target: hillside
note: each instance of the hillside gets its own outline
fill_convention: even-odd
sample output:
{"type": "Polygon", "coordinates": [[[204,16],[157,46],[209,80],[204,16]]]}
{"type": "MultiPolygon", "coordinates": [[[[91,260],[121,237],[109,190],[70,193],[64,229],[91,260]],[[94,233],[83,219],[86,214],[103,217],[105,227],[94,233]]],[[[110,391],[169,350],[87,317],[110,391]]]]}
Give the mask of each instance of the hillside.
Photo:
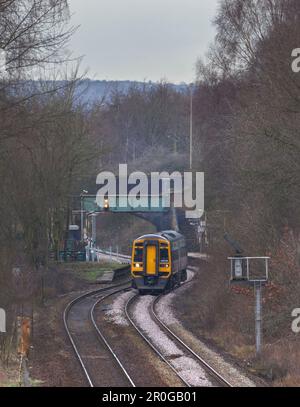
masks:
{"type": "MultiPolygon", "coordinates": [[[[100,101],[108,102],[111,98],[114,93],[119,92],[127,94],[130,88],[135,87],[139,89],[145,88],[150,90],[151,88],[156,87],[159,83],[148,81],[150,82],[127,81],[128,80],[120,81],[115,81],[97,80],[85,79],[79,83],[77,91],[80,96],[80,100],[87,103],[92,103],[97,101],[102,102],[100,101]]],[[[171,84],[170,82],[169,86],[173,89],[179,92],[185,92],[188,88],[188,84],[183,83],[181,84],[171,84]]]]}

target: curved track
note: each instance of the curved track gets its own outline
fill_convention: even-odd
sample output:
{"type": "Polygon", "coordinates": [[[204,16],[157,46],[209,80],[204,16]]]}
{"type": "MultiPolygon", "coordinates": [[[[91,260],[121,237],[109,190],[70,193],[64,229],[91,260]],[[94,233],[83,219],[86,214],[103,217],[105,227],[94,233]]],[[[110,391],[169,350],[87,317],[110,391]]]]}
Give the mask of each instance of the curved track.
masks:
{"type": "Polygon", "coordinates": [[[192,349],[179,337],[161,320],[155,311],[155,306],[160,299],[161,299],[162,295],[155,298],[151,305],[151,314],[154,320],[157,322],[161,329],[167,333],[169,337],[173,339],[184,348],[184,350],[188,353],[200,363],[211,377],[213,377],[222,386],[229,387],[233,387],[228,381],[211,366],[200,356],[192,349]]]}
{"type": "Polygon", "coordinates": [[[102,297],[94,303],[93,307],[91,309],[90,314],[91,320],[93,324],[95,329],[102,340],[116,361],[120,367],[124,374],[126,376],[132,387],[136,387],[133,381],[120,360],[110,345],[109,342],[101,331],[99,327],[96,323],[94,313],[95,313],[95,309],[101,302],[114,295],[117,293],[124,291],[124,289],[120,290],[114,291],[113,292],[106,295],[102,297]]]}
{"type": "Polygon", "coordinates": [[[153,344],[136,324],[131,317],[129,311],[129,307],[132,306],[133,302],[139,297],[139,293],[137,295],[129,299],[125,307],[125,313],[127,318],[130,323],[143,339],[153,350],[159,357],[162,361],[166,363],[169,367],[179,378],[183,383],[185,386],[190,387],[190,385],[181,375],[171,364],[163,355],[156,346],[153,345],[153,344]]]}
{"type": "MultiPolygon", "coordinates": [[[[205,371],[213,380],[216,386],[227,387],[232,387],[232,385],[200,356],[195,352],[164,323],[155,312],[155,306],[162,297],[162,294],[153,300],[149,311],[152,319],[165,334],[174,342],[178,345],[185,355],[193,359],[197,362],[203,367],[205,371]]],[[[128,300],[125,309],[125,313],[130,323],[144,340],[154,351],[176,374],[186,386],[190,387],[192,386],[175,368],[170,362],[153,343],[141,329],[137,325],[133,319],[130,315],[129,309],[133,306],[134,303],[139,297],[138,293],[137,295],[128,300]]],[[[180,285],[188,284],[191,281],[180,285]]]]}
{"type": "MultiPolygon", "coordinates": [[[[65,329],[72,345],[74,352],[80,364],[87,382],[90,387],[103,386],[112,386],[114,381],[118,386],[136,386],[122,363],[110,345],[108,339],[104,336],[96,322],[95,317],[95,310],[96,306],[109,297],[126,290],[131,286],[126,282],[85,293],[72,300],[66,307],[64,311],[63,318],[65,329]],[[112,358],[116,365],[114,377],[110,377],[107,383],[100,382],[96,372],[103,371],[107,371],[105,365],[109,359],[107,367],[111,372],[112,362],[112,358]],[[79,324],[78,330],[74,329],[74,323],[79,309],[78,305],[86,312],[84,318],[80,314],[77,324],[79,324]],[[92,338],[96,339],[91,346],[87,346],[92,353],[91,355],[85,355],[86,351],[85,346],[92,338]],[[85,319],[85,326],[82,326],[82,318],[85,319]],[[86,325],[87,321],[89,325],[88,330],[86,325]]],[[[172,341],[178,345],[185,355],[193,359],[199,363],[217,386],[228,387],[232,387],[232,385],[179,337],[160,319],[155,310],[155,306],[162,297],[161,295],[153,299],[149,311],[151,318],[157,325],[172,341]]],[[[129,310],[140,295],[135,295],[128,300],[125,307],[125,313],[129,322],[142,338],[152,349],[158,356],[176,375],[185,386],[190,387],[192,386],[181,374],[152,342],[142,330],[137,325],[131,316],[129,310]]],[[[189,281],[180,285],[182,286],[191,282],[189,281]]]]}
{"type": "Polygon", "coordinates": [[[107,386],[112,386],[115,381],[115,386],[135,386],[133,382],[123,366],[114,353],[94,321],[93,314],[94,309],[97,303],[108,296],[121,292],[129,288],[128,282],[125,282],[85,293],[72,300],[66,307],[63,314],[63,318],[64,326],[76,356],[79,362],[87,382],[90,387],[107,386]],[[116,369],[112,369],[112,357],[117,363],[116,369]],[[100,375],[100,371],[105,371],[107,375],[100,375]],[[101,296],[108,291],[108,294],[101,296]]]}

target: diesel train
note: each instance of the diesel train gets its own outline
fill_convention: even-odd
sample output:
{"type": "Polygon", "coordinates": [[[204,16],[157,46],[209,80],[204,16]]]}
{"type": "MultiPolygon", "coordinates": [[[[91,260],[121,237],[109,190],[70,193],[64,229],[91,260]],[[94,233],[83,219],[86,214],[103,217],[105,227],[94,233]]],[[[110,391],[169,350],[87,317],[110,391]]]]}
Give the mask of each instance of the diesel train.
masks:
{"type": "Polygon", "coordinates": [[[132,250],[131,265],[132,283],[133,287],[139,290],[140,294],[150,293],[155,291],[162,292],[172,290],[174,287],[187,279],[187,251],[185,237],[178,232],[171,230],[150,234],[144,235],[134,240],[132,250]]]}

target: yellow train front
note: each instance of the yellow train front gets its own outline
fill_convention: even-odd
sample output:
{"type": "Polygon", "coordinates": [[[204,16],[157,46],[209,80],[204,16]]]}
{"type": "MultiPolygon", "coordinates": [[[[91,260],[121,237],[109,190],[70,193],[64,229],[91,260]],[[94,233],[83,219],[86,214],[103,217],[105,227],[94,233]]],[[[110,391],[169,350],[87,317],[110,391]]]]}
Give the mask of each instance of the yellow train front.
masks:
{"type": "Polygon", "coordinates": [[[131,265],[131,272],[133,280],[133,287],[139,290],[140,294],[149,293],[155,291],[162,292],[166,290],[171,290],[177,285],[186,280],[187,276],[187,255],[186,242],[184,236],[177,232],[173,231],[165,231],[154,234],[148,234],[140,237],[133,242],[131,265]]]}

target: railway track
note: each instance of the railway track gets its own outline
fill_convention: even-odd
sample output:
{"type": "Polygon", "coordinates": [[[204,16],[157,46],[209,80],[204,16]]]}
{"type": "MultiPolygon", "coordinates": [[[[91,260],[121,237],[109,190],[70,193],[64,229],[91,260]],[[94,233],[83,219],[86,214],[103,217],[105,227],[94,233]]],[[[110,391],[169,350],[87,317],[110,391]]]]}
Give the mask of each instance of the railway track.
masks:
{"type": "Polygon", "coordinates": [[[151,314],[152,316],[163,331],[165,332],[173,339],[184,348],[184,350],[198,361],[204,368],[208,373],[213,378],[224,387],[233,387],[230,383],[199,355],[192,349],[177,335],[161,320],[155,311],[155,306],[161,298],[161,295],[154,299],[151,305],[151,314]]]}
{"type": "Polygon", "coordinates": [[[143,332],[134,321],[132,317],[130,315],[129,309],[137,299],[140,295],[138,294],[131,298],[130,298],[126,304],[125,309],[125,313],[127,318],[130,323],[138,333],[143,339],[153,350],[159,357],[162,361],[166,363],[169,367],[179,378],[185,386],[190,387],[192,387],[190,385],[182,376],[173,366],[170,362],[151,341],[143,332]]]}
{"type": "Polygon", "coordinates": [[[128,281],[85,293],[70,301],[66,307],[63,314],[63,321],[66,332],[70,341],[76,357],[81,367],[88,386],[93,387],[98,387],[111,386],[115,383],[116,386],[135,387],[135,385],[121,362],[113,351],[108,342],[97,325],[94,318],[94,311],[96,304],[108,297],[124,291],[130,287],[128,281]],[[100,371],[106,371],[105,375],[100,376],[100,371]],[[116,369],[112,369],[112,362],[116,364],[116,369]]]}
{"type": "Polygon", "coordinates": [[[103,342],[116,361],[119,366],[130,383],[132,387],[136,387],[132,379],[121,361],[117,355],[114,351],[109,342],[100,329],[96,322],[95,317],[95,309],[101,302],[106,300],[108,298],[120,292],[124,291],[124,289],[114,291],[102,297],[94,303],[93,307],[91,309],[90,313],[90,317],[96,331],[103,342]]]}
{"type": "MultiPolygon", "coordinates": [[[[118,386],[128,386],[135,387],[135,384],[122,362],[111,346],[108,338],[105,336],[96,322],[95,310],[98,305],[110,297],[124,291],[130,287],[129,282],[125,282],[95,290],[78,296],[67,305],[64,311],[63,318],[65,329],[72,345],[75,354],[80,364],[87,382],[90,387],[103,386],[113,386],[113,381],[118,386]],[[107,382],[99,381],[96,372],[103,371],[108,372],[104,365],[106,363],[109,371],[111,371],[111,362],[112,358],[118,371],[114,378],[106,377],[107,382]],[[89,343],[92,339],[87,340],[88,336],[94,338],[93,344],[89,343]],[[93,352],[89,355],[87,352],[86,346],[93,352]],[[81,308],[84,314],[78,312],[81,308]],[[110,357],[107,358],[108,353],[110,357]]],[[[178,346],[185,356],[190,358],[200,364],[215,385],[224,387],[232,387],[232,385],[179,337],[160,319],[155,310],[157,304],[163,295],[154,298],[149,309],[149,313],[152,319],[163,333],[174,343],[178,346]]],[[[185,386],[190,387],[194,385],[172,364],[172,360],[163,354],[160,350],[138,325],[134,320],[131,314],[130,310],[139,297],[138,294],[129,299],[125,306],[125,314],[129,322],[135,330],[140,336],[151,348],[158,356],[175,374],[185,386]]],[[[180,285],[188,284],[189,282],[180,285]]]]}
{"type": "MultiPolygon", "coordinates": [[[[200,356],[195,352],[164,323],[155,312],[155,306],[162,297],[161,295],[155,298],[154,298],[149,309],[149,312],[152,319],[164,334],[176,344],[186,357],[192,358],[195,361],[201,366],[212,380],[214,385],[224,387],[232,387],[232,385],[200,356]]],[[[153,343],[154,341],[140,328],[131,315],[130,310],[139,297],[139,295],[136,295],[129,299],[125,307],[125,313],[129,321],[134,328],[143,339],[153,350],[169,367],[179,378],[186,387],[193,387],[189,380],[185,378],[183,374],[172,364],[172,359],[162,353],[162,351],[153,343]]]]}

